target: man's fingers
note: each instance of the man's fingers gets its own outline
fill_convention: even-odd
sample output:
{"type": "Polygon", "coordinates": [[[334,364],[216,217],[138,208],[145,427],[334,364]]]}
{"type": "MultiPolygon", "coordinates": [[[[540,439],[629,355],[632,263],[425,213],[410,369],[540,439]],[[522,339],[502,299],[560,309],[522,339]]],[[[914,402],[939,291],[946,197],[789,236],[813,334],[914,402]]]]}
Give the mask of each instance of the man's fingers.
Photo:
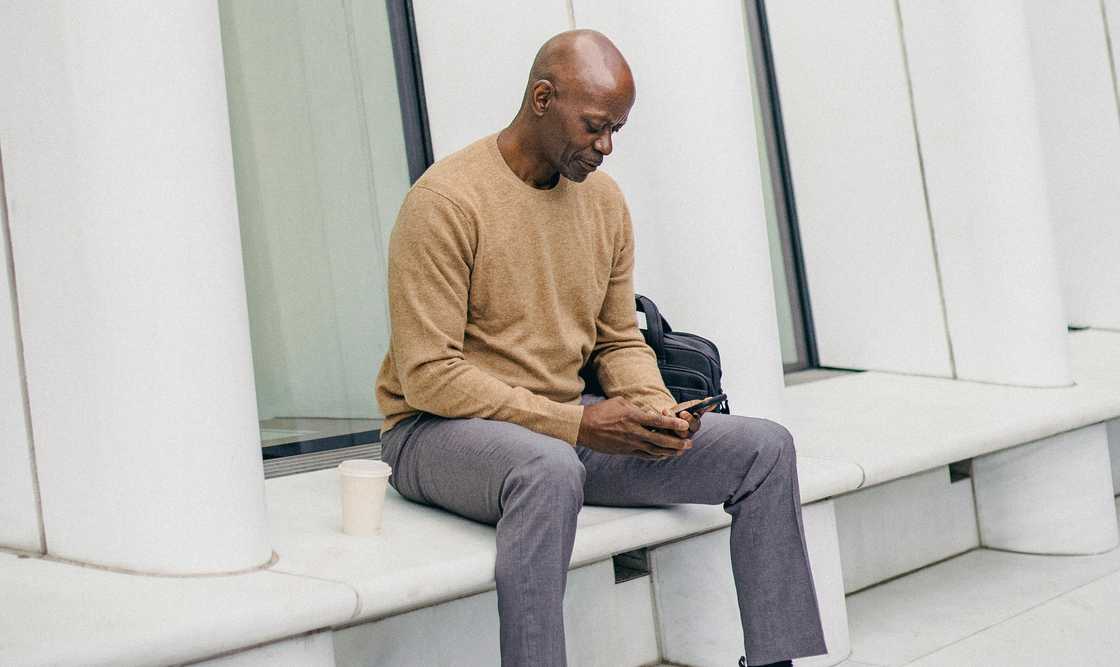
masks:
{"type": "Polygon", "coordinates": [[[691,440],[674,435],[658,433],[643,429],[644,432],[640,434],[640,440],[655,446],[659,449],[664,449],[673,452],[691,447],[691,440]]]}
{"type": "Polygon", "coordinates": [[[675,431],[684,431],[688,429],[688,422],[681,418],[655,414],[651,412],[640,412],[638,419],[639,423],[648,428],[657,428],[675,431]]]}
{"type": "Polygon", "coordinates": [[[687,401],[676,404],[671,410],[672,414],[676,415],[680,413],[688,408],[701,402],[704,399],[695,399],[687,401]]]}
{"type": "MultiPolygon", "coordinates": [[[[690,432],[694,432],[696,429],[696,423],[699,419],[694,419],[690,413],[684,412],[678,418],[683,420],[689,425],[687,430],[683,429],[675,431],[681,437],[687,437],[690,432]]],[[[661,413],[666,416],[673,417],[675,416],[670,412],[668,408],[664,408],[661,413]]]]}

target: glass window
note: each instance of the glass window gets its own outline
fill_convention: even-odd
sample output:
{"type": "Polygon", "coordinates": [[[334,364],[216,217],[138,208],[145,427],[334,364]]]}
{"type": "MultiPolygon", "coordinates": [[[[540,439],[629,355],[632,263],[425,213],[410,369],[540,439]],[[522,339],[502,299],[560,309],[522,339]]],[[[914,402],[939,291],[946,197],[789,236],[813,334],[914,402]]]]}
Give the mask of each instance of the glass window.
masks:
{"type": "Polygon", "coordinates": [[[747,0],[748,32],[750,69],[755,91],[754,120],[759,138],[758,145],[765,212],[767,221],[773,279],[783,365],[787,373],[817,366],[813,344],[811,314],[805,290],[796,221],[796,213],[781,124],[781,111],[769,44],[764,0],[747,0]]]}
{"type": "Polygon", "coordinates": [[[220,0],[221,25],[262,447],[267,458],[376,442],[380,419],[373,393],[376,375],[388,345],[388,316],[385,280],[388,237],[410,181],[387,4],[384,0],[346,0],[327,4],[288,0],[220,0]]]}

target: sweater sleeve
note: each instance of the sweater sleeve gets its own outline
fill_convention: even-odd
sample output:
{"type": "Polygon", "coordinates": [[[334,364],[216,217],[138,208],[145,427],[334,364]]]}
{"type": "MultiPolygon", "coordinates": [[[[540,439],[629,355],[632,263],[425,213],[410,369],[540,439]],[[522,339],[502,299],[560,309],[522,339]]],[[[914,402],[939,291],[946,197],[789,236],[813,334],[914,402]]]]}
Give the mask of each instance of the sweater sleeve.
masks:
{"type": "Polygon", "coordinates": [[[642,407],[660,413],[661,408],[672,408],[677,402],[664,384],[654,351],[646,343],[637,325],[633,284],[634,240],[629,210],[623,201],[623,218],[605,299],[597,320],[597,341],[592,353],[592,361],[600,383],[607,397],[621,396],[642,407]]]}
{"type": "Polygon", "coordinates": [[[390,325],[390,352],[396,365],[406,404],[415,409],[450,418],[477,417],[515,423],[574,445],[577,439],[584,406],[557,402],[521,387],[513,387],[463,358],[463,347],[468,307],[468,297],[477,237],[471,221],[455,203],[435,191],[417,185],[408,192],[390,236],[388,270],[390,325]]]}

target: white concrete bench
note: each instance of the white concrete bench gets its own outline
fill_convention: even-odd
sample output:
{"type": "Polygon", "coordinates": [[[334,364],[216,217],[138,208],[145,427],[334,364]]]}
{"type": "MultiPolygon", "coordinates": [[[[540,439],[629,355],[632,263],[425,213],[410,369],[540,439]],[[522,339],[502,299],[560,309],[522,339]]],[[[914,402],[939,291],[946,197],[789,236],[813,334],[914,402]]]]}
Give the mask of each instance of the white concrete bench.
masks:
{"type": "MultiPolygon", "coordinates": [[[[1114,548],[1118,541],[1113,496],[1120,482],[1112,478],[1109,450],[1120,451],[1120,332],[1084,331],[1070,334],[1071,358],[1076,385],[1064,388],[1036,389],[875,372],[859,373],[787,387],[785,425],[793,432],[800,456],[854,464],[864,473],[858,488],[838,494],[828,505],[834,510],[844,590],[852,592],[979,546],[1038,553],[1093,553],[1114,548]]],[[[718,665],[729,649],[723,642],[734,629],[736,606],[729,579],[708,575],[695,605],[665,627],[666,634],[688,621],[688,612],[706,619],[687,626],[687,652],[674,658],[683,664],[718,665]]],[[[697,563],[713,552],[698,538],[681,543],[681,562],[697,563]]],[[[828,560],[815,557],[814,574],[829,583],[828,560]]],[[[831,606],[824,617],[826,627],[847,615],[831,606]]],[[[829,662],[847,649],[846,643],[830,642],[829,662]]],[[[815,518],[812,505],[805,507],[807,535],[815,518]]],[[[847,627],[829,633],[846,638],[847,627]]],[[[822,531],[814,528],[811,534],[818,542],[822,531]]]]}
{"type": "MultiPolygon", "coordinates": [[[[836,664],[849,653],[843,594],[982,544],[1025,551],[1082,552],[1109,548],[1117,542],[1106,433],[1120,450],[1120,332],[1082,331],[1070,335],[1075,387],[1035,389],[866,372],[788,388],[786,424],[796,437],[807,539],[832,654],[798,664],[836,664]]],[[[261,664],[342,665],[497,664],[497,617],[493,589],[494,529],[390,495],[382,536],[356,539],[340,534],[334,470],[269,480],[266,486],[277,561],[267,570],[222,577],[135,577],[0,552],[0,664],[133,664],[180,663],[207,658],[206,667],[238,667],[261,664]]],[[[742,649],[727,546],[730,517],[717,505],[634,509],[586,507],[580,517],[565,606],[571,665],[638,665],[661,657],[684,664],[721,666],[742,649]],[[651,576],[615,585],[611,556],[649,546],[651,576]]]]}
{"type": "Polygon", "coordinates": [[[787,388],[787,424],[803,454],[829,457],[857,464],[866,475],[860,490],[835,499],[846,591],[850,592],[978,546],[1034,553],[1090,554],[1110,549],[1118,544],[1113,496],[1117,489],[1110,470],[1108,430],[1113,431],[1112,448],[1120,448],[1120,332],[1085,330],[1069,334],[1074,386],[1059,388],[1027,388],[874,372],[859,373],[787,388]]]}
{"type": "MultiPolygon", "coordinates": [[[[495,532],[494,528],[403,499],[390,489],[381,536],[358,538],[341,535],[336,471],[329,470],[270,480],[266,485],[275,546],[281,557],[272,570],[346,583],[356,591],[360,603],[352,618],[334,627],[337,664],[429,665],[434,664],[498,664],[497,608],[494,593],[495,532]]],[[[587,506],[580,513],[565,604],[570,663],[574,665],[635,665],[686,655],[692,641],[684,630],[691,625],[715,623],[705,595],[692,599],[674,592],[683,586],[702,593],[712,587],[734,601],[734,589],[722,590],[732,583],[727,528],[731,520],[721,506],[679,505],[654,508],[615,508],[587,506]],[[650,546],[651,578],[615,585],[611,556],[650,546]]],[[[822,607],[843,615],[843,596],[831,503],[821,500],[857,488],[863,476],[854,464],[800,457],[799,470],[807,531],[822,607]]],[[[719,625],[731,628],[722,640],[724,663],[742,652],[738,611],[719,625]]],[[[819,664],[834,664],[848,655],[845,619],[834,618],[830,643],[841,650],[819,664]]]]}
{"type": "Polygon", "coordinates": [[[347,621],[357,605],[354,591],[342,584],[297,577],[265,570],[230,576],[166,577],[137,576],[0,552],[0,665],[39,666],[106,666],[178,664],[277,640],[347,621]]]}
{"type": "MultiPolygon", "coordinates": [[[[109,665],[176,664],[202,660],[207,667],[296,664],[309,667],[352,664],[372,665],[498,664],[498,637],[493,575],[495,555],[494,528],[403,499],[390,489],[382,535],[368,539],[341,535],[336,471],[327,470],[266,481],[276,560],[268,569],[236,575],[203,577],[159,577],[128,575],[39,558],[0,553],[0,664],[41,665],[109,665]]],[[[638,665],[658,659],[685,627],[674,618],[702,621],[713,614],[704,601],[677,594],[683,583],[701,581],[691,589],[732,595],[727,529],[731,519],[720,506],[682,505],[657,508],[585,507],[580,516],[566,599],[571,665],[638,665]],[[615,585],[611,556],[649,546],[653,575],[615,585]],[[661,646],[651,596],[659,595],[661,646]],[[700,613],[689,609],[700,601],[700,613]]],[[[829,642],[842,650],[820,664],[834,664],[847,655],[847,636],[832,507],[826,498],[857,487],[863,476],[855,465],[801,457],[799,466],[808,537],[822,605],[831,620],[829,642]]],[[[742,652],[737,610],[723,639],[724,657],[742,652]]]]}

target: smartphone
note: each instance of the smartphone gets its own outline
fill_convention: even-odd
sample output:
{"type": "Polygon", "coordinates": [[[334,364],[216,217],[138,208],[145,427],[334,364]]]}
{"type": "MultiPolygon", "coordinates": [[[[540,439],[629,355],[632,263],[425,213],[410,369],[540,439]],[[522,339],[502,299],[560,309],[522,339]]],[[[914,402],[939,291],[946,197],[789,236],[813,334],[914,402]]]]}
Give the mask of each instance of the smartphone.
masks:
{"type": "MultiPolygon", "coordinates": [[[[710,406],[719,404],[727,398],[726,393],[722,393],[717,396],[710,397],[690,407],[675,411],[672,416],[676,416],[683,412],[689,412],[695,418],[699,417],[699,412],[710,406]]],[[[658,433],[667,433],[668,431],[658,428],[650,428],[649,430],[658,433]]]]}
{"type": "Polygon", "coordinates": [[[701,411],[709,407],[722,403],[727,397],[726,393],[722,393],[717,396],[707,398],[700,402],[687,408],[682,409],[675,412],[674,416],[682,412],[689,412],[694,418],[699,416],[701,411]]]}

